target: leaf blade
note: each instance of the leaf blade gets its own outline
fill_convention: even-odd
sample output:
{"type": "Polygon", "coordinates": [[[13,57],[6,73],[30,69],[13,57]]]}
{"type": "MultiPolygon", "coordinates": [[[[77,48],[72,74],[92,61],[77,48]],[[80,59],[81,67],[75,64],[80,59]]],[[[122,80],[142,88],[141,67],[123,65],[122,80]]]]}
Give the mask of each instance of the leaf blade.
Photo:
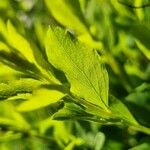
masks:
{"type": "Polygon", "coordinates": [[[71,92],[76,94],[78,96],[84,98],[84,99],[93,103],[107,110],[108,102],[108,75],[103,63],[99,58],[98,54],[95,51],[88,48],[79,43],[77,40],[73,39],[60,28],[56,27],[52,28],[52,26],[48,31],[46,43],[46,50],[48,57],[49,60],[52,65],[58,69],[63,70],[66,75],[67,78],[71,84],[71,92]]]}
{"type": "Polygon", "coordinates": [[[119,100],[113,96],[111,94],[110,99],[110,109],[116,117],[118,116],[120,118],[128,122],[129,123],[136,125],[138,125],[138,123],[132,115],[126,106],[119,100]]]}
{"type": "Polygon", "coordinates": [[[65,96],[65,94],[59,91],[55,90],[51,90],[43,88],[39,88],[41,89],[38,89],[33,92],[33,96],[28,100],[20,104],[17,108],[18,111],[23,112],[31,111],[44,107],[57,102],[65,96]]]}
{"type": "Polygon", "coordinates": [[[73,1],[67,0],[60,0],[62,1],[57,0],[53,1],[54,0],[45,0],[45,2],[48,8],[57,21],[61,23],[62,25],[66,26],[70,29],[76,30],[74,31],[78,33],[76,34],[81,34],[89,32],[87,30],[87,28],[85,22],[85,20],[83,16],[82,12],[80,8],[80,5],[78,0],[71,0],[73,1]]]}
{"type": "Polygon", "coordinates": [[[10,97],[14,96],[18,94],[25,93],[31,93],[33,89],[35,89],[41,85],[42,83],[39,81],[32,79],[19,79],[21,80],[11,81],[7,83],[0,83],[0,100],[5,100],[10,97]]]}

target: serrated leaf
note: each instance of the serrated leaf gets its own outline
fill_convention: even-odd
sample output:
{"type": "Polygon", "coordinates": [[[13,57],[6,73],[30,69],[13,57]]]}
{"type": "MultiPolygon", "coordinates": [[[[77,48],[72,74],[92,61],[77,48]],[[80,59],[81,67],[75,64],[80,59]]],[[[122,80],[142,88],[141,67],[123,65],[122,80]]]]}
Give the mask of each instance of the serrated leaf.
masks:
{"type": "Polygon", "coordinates": [[[55,90],[51,90],[43,88],[39,88],[41,89],[38,89],[33,92],[33,96],[28,100],[20,104],[17,108],[18,111],[22,112],[31,111],[44,107],[57,102],[65,96],[65,94],[59,91],[55,90]]]}
{"type": "Polygon", "coordinates": [[[85,100],[90,102],[103,108],[107,111],[108,101],[108,75],[103,63],[95,50],[92,50],[86,47],[70,36],[62,29],[58,27],[51,27],[48,31],[47,35],[46,46],[46,51],[49,61],[52,65],[58,69],[62,70],[65,74],[71,85],[71,92],[78,96],[78,97],[82,97],[85,100]]]}

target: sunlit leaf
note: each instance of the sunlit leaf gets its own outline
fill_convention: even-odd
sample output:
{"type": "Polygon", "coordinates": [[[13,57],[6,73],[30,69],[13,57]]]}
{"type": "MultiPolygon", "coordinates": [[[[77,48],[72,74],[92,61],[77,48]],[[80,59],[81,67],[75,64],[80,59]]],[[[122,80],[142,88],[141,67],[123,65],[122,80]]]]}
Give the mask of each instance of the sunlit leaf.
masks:
{"type": "MultiPolygon", "coordinates": [[[[12,24],[10,21],[8,21],[7,26],[7,28],[3,31],[7,32],[4,34],[3,32],[3,35],[5,39],[9,43],[11,47],[7,46],[8,45],[3,42],[0,42],[0,60],[3,64],[8,66],[15,70],[19,71],[20,72],[33,78],[35,78],[43,81],[47,81],[53,83],[59,83],[60,85],[60,82],[56,79],[51,66],[48,62],[46,58],[45,59],[42,53],[32,42],[29,43],[22,35],[18,33],[16,29],[12,24]],[[5,38],[5,34],[7,34],[7,35],[5,38]],[[31,44],[32,43],[32,47],[31,44]]],[[[5,28],[5,24],[3,24],[4,26],[5,28]]]]}
{"type": "Polygon", "coordinates": [[[10,21],[9,22],[8,20],[7,25],[9,40],[10,44],[22,54],[23,54],[26,59],[30,62],[36,62],[34,57],[33,50],[32,50],[30,45],[28,41],[22,36],[20,35],[10,21]]]}
{"type": "Polygon", "coordinates": [[[44,107],[57,102],[65,96],[65,94],[56,90],[52,90],[41,88],[39,89],[38,89],[33,92],[33,96],[28,100],[20,104],[17,108],[18,111],[23,112],[30,111],[44,107]]]}
{"type": "Polygon", "coordinates": [[[46,45],[46,50],[48,57],[49,61],[57,68],[63,71],[65,74],[71,85],[71,92],[72,92],[78,96],[83,98],[88,101],[101,107],[107,110],[108,102],[108,77],[107,72],[102,61],[100,59],[96,51],[88,48],[81,44],[76,40],[71,38],[67,33],[60,28],[56,27],[52,28],[51,27],[48,31],[46,45]],[[62,61],[57,61],[60,60],[62,61]]]}
{"type": "Polygon", "coordinates": [[[20,93],[32,93],[32,91],[41,85],[41,82],[37,81],[38,80],[28,79],[22,79],[18,80],[10,81],[7,83],[0,83],[0,100],[5,100],[10,97],[14,96],[20,93]]]}
{"type": "Polygon", "coordinates": [[[11,131],[9,131],[5,133],[0,136],[0,142],[7,142],[13,140],[17,140],[21,138],[22,136],[22,134],[20,133],[14,133],[11,131]]]}
{"type": "Polygon", "coordinates": [[[26,131],[30,129],[30,125],[24,118],[21,114],[17,112],[15,108],[10,101],[4,101],[0,102],[0,108],[1,106],[0,115],[1,115],[0,120],[0,125],[1,123],[2,127],[6,127],[7,130],[10,129],[24,131],[26,131]]]}
{"type": "Polygon", "coordinates": [[[66,26],[70,29],[74,30],[79,34],[88,32],[87,31],[87,29],[85,24],[83,15],[80,9],[80,5],[78,1],[79,0],[60,0],[62,1],[58,0],[45,0],[46,3],[49,9],[57,21],[61,23],[62,25],[66,26]]]}
{"type": "Polygon", "coordinates": [[[4,43],[1,41],[0,42],[0,52],[2,50],[6,50],[8,53],[10,51],[8,46],[4,43]]]}

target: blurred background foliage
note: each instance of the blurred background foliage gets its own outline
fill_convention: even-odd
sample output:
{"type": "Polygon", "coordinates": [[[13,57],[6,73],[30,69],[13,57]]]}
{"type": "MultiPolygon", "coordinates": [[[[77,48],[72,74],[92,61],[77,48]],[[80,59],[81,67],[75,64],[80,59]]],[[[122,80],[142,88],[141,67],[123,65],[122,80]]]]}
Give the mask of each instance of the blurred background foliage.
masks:
{"type": "MultiPolygon", "coordinates": [[[[110,93],[114,95],[123,101],[138,121],[145,126],[150,127],[150,68],[150,7],[146,7],[139,9],[135,9],[122,4],[115,0],[29,0],[0,0],[0,49],[19,48],[19,43],[16,47],[13,44],[11,37],[7,31],[7,26],[12,23],[15,29],[17,33],[21,35],[24,40],[24,50],[29,49],[29,43],[32,49],[37,49],[40,54],[45,51],[44,44],[45,35],[48,27],[51,22],[56,22],[74,34],[80,41],[93,48],[98,50],[105,55],[104,59],[107,65],[109,76],[110,93]]],[[[66,121],[62,122],[49,119],[54,109],[51,105],[39,109],[21,113],[16,110],[16,106],[24,99],[30,97],[30,93],[18,96],[16,101],[12,101],[13,98],[7,101],[0,101],[0,150],[41,150],[60,149],[71,150],[76,149],[87,150],[121,150],[125,149],[136,150],[150,150],[150,137],[143,133],[139,133],[127,128],[111,126],[102,126],[96,123],[80,121],[66,121]]],[[[11,84],[17,84],[10,81],[21,77],[36,76],[31,70],[38,71],[36,67],[29,63],[26,67],[24,62],[17,63],[17,71],[9,67],[16,65],[16,62],[11,64],[0,57],[0,82],[10,82],[10,87],[4,85],[0,87],[0,92],[5,88],[11,88],[11,84]],[[23,71],[22,66],[27,68],[27,71],[23,71]],[[2,66],[2,62],[6,64],[2,66]]],[[[134,6],[140,6],[150,2],[149,0],[121,0],[121,2],[134,6]]],[[[37,87],[40,83],[34,81],[34,87],[37,87]]],[[[14,59],[20,59],[12,55],[10,62],[14,59]]],[[[61,78],[61,73],[56,74],[61,78]]],[[[21,84],[25,85],[25,81],[21,84]]],[[[28,90],[32,90],[31,86],[28,90]]],[[[18,44],[20,41],[16,41],[18,44]]]]}

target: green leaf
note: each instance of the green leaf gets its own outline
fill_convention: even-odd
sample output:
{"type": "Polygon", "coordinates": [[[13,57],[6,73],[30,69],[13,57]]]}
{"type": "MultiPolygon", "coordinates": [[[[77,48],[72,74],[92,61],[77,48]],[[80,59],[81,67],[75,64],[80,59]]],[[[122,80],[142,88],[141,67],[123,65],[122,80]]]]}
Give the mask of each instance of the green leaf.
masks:
{"type": "Polygon", "coordinates": [[[102,117],[98,116],[95,115],[95,116],[87,111],[83,110],[85,109],[79,108],[81,107],[77,105],[72,103],[68,103],[66,104],[65,104],[64,108],[61,109],[52,116],[52,119],[59,120],[81,120],[88,121],[97,122],[101,124],[112,124],[112,122],[109,122],[112,120],[108,120],[102,117]]]}
{"type": "Polygon", "coordinates": [[[84,119],[88,119],[88,117],[92,117],[94,116],[90,114],[85,111],[79,106],[73,103],[65,103],[65,104],[64,108],[61,109],[53,115],[53,119],[59,120],[72,119],[82,119],[80,120],[84,119]]]}
{"type": "Polygon", "coordinates": [[[51,90],[43,88],[39,88],[41,89],[38,89],[34,91],[33,92],[33,96],[28,100],[20,104],[17,108],[18,111],[22,112],[31,111],[44,107],[57,102],[65,96],[65,94],[59,91],[55,90],[51,90]]]}
{"type": "MultiPolygon", "coordinates": [[[[35,60],[32,60],[35,62],[31,62],[31,60],[29,60],[31,56],[28,55],[32,55],[34,58],[32,50],[28,41],[19,34],[10,22],[9,20],[8,23],[8,30],[7,37],[5,37],[8,41],[12,47],[16,48],[14,49],[13,49],[6,45],[4,42],[0,41],[0,60],[3,64],[8,66],[13,69],[23,73],[31,76],[32,77],[40,79],[42,77],[41,72],[37,66],[36,65],[35,60]],[[19,42],[16,42],[17,41],[19,42]],[[31,54],[28,54],[29,53],[31,54]]],[[[6,31],[7,33],[7,30],[6,31]]]]}
{"type": "Polygon", "coordinates": [[[35,64],[31,63],[28,61],[22,56],[15,51],[12,50],[12,52],[9,48],[9,51],[5,49],[3,50],[0,49],[0,62],[1,62],[5,65],[9,66],[10,68],[23,73],[30,76],[31,77],[38,79],[40,79],[44,76],[41,75],[41,71],[39,70],[35,64]]]}
{"type": "Polygon", "coordinates": [[[5,65],[0,62],[0,69],[1,67],[0,72],[0,83],[3,82],[10,80],[13,80],[17,78],[18,76],[19,78],[23,77],[23,74],[11,68],[6,65],[5,65]]]}
{"type": "Polygon", "coordinates": [[[14,96],[21,93],[32,93],[33,89],[34,89],[40,86],[41,84],[41,82],[33,79],[21,79],[19,80],[14,81],[10,81],[7,83],[0,83],[0,100],[5,100],[10,97],[14,96]]]}
{"type": "Polygon", "coordinates": [[[75,149],[76,145],[77,147],[83,145],[85,143],[83,139],[81,138],[76,138],[72,140],[64,149],[65,150],[71,150],[75,149]]]}
{"type": "Polygon", "coordinates": [[[0,42],[0,51],[5,49],[8,53],[9,52],[9,48],[6,44],[1,41],[0,42]]]}
{"type": "MultiPolygon", "coordinates": [[[[7,63],[8,65],[12,63],[10,62],[17,62],[18,67],[19,65],[24,66],[23,70],[35,73],[38,77],[38,75],[45,80],[45,79],[53,83],[59,83],[60,85],[60,82],[54,77],[52,68],[51,67],[49,63],[44,59],[42,54],[36,46],[35,45],[32,49],[31,43],[27,40],[20,34],[18,33],[16,29],[10,21],[7,22],[8,37],[6,38],[8,42],[16,51],[10,50],[9,50],[11,53],[9,55],[5,53],[6,57],[6,62],[3,63],[5,63],[7,62],[7,58],[10,59],[8,63],[7,63]],[[15,57],[14,59],[14,55],[16,54],[16,59],[15,57]],[[18,64],[18,62],[20,62],[23,64],[18,64]],[[29,66],[31,66],[32,69],[31,70],[29,66]],[[16,53],[18,53],[17,55],[16,53]],[[17,61],[16,60],[17,58],[17,61]]],[[[2,55],[4,54],[0,54],[0,56],[2,55]]],[[[16,65],[15,67],[17,67],[16,65]]]]}
{"type": "Polygon", "coordinates": [[[142,144],[141,144],[132,148],[128,149],[131,150],[149,150],[150,149],[150,145],[148,143],[144,143],[142,144]]]}
{"type": "MultiPolygon", "coordinates": [[[[150,37],[150,29],[148,24],[144,24],[140,23],[138,24],[134,24],[131,26],[130,26],[129,30],[130,28],[130,33],[137,39],[146,47],[144,48],[150,49],[150,43],[146,41],[149,41],[150,37]]],[[[149,59],[149,56],[148,57],[149,59]]]]}
{"type": "Polygon", "coordinates": [[[22,137],[22,133],[15,133],[12,131],[8,131],[8,132],[1,134],[0,138],[0,142],[7,142],[13,140],[17,140],[21,138],[22,137]]]}
{"type": "Polygon", "coordinates": [[[139,141],[139,143],[135,146],[129,149],[130,150],[149,150],[150,148],[150,137],[148,136],[144,137],[143,137],[141,141],[139,141]]]}
{"type": "Polygon", "coordinates": [[[20,124],[19,126],[18,123],[16,120],[8,118],[0,117],[0,126],[4,126],[11,127],[18,129],[16,128],[20,128],[20,124]]]}
{"type": "Polygon", "coordinates": [[[104,65],[101,59],[98,55],[96,51],[88,48],[83,45],[76,40],[74,39],[62,29],[58,27],[53,27],[48,30],[46,44],[46,51],[49,61],[52,65],[58,69],[62,70],[65,74],[71,85],[71,92],[78,96],[78,97],[82,97],[85,100],[90,102],[103,108],[107,111],[108,101],[108,75],[104,65]]]}
{"type": "Polygon", "coordinates": [[[79,34],[85,33],[87,32],[87,28],[85,24],[84,18],[81,10],[80,5],[78,0],[61,0],[45,0],[46,3],[53,16],[55,17],[55,19],[63,25],[69,27],[67,28],[72,29],[79,34]]]}
{"type": "Polygon", "coordinates": [[[8,34],[6,26],[3,20],[0,18],[0,34],[2,34],[6,39],[8,35],[8,34]]]}
{"type": "Polygon", "coordinates": [[[101,150],[103,148],[105,141],[105,137],[104,133],[100,132],[98,132],[95,138],[94,143],[94,150],[101,150]]]}
{"type": "Polygon", "coordinates": [[[11,45],[12,46],[16,49],[22,54],[23,54],[26,59],[30,62],[32,62],[36,63],[33,52],[29,43],[24,37],[20,35],[10,21],[7,22],[8,36],[8,40],[10,41],[8,41],[11,45]]]}
{"type": "Polygon", "coordinates": [[[90,47],[98,49],[102,49],[103,45],[100,41],[95,41],[91,35],[90,34],[88,28],[89,28],[85,19],[82,12],[80,5],[79,0],[59,0],[45,0],[46,4],[53,16],[57,21],[68,29],[72,31],[72,30],[78,35],[78,39],[90,47]],[[61,8],[60,6],[61,4],[61,8]]]}
{"type": "Polygon", "coordinates": [[[145,56],[149,61],[150,59],[150,52],[148,48],[145,48],[147,47],[138,40],[136,40],[136,43],[140,50],[145,56]]]}
{"type": "Polygon", "coordinates": [[[122,102],[113,96],[110,96],[110,109],[114,115],[114,116],[119,117],[119,118],[124,120],[128,122],[129,123],[136,125],[138,125],[138,124],[137,122],[128,109],[122,102]]]}
{"type": "Polygon", "coordinates": [[[30,125],[24,118],[21,114],[17,112],[15,108],[10,101],[1,101],[0,104],[1,109],[0,110],[0,125],[1,125],[8,128],[12,128],[19,131],[19,130],[24,131],[25,131],[29,130],[31,126],[30,125]]]}
{"type": "Polygon", "coordinates": [[[145,109],[146,110],[150,111],[150,104],[149,106],[150,100],[150,93],[149,95],[150,91],[150,84],[144,83],[143,84],[137,87],[134,92],[130,93],[125,99],[129,102],[137,105],[138,106],[142,107],[144,112],[145,109]]]}

